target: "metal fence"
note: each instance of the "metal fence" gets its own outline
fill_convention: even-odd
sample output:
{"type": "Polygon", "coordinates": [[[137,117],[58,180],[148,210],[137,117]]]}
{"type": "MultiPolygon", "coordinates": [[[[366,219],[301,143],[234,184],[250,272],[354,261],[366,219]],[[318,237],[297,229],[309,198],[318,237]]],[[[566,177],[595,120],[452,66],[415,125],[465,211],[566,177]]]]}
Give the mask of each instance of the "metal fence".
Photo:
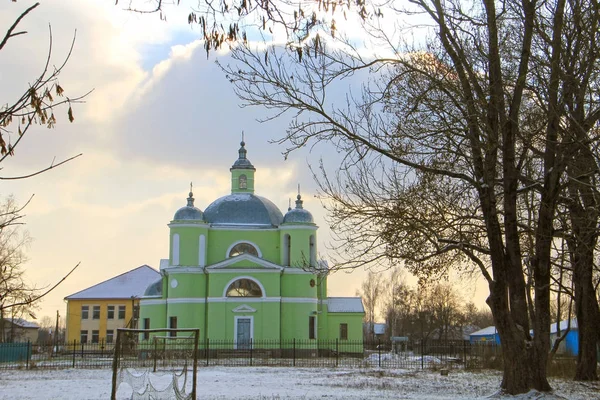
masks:
{"type": "MultiPolygon", "coordinates": [[[[387,341],[313,340],[253,340],[243,343],[230,340],[214,340],[208,339],[199,341],[197,353],[199,366],[279,366],[302,367],[362,367],[417,369],[448,368],[479,369],[501,365],[501,348],[493,343],[471,343],[467,341],[415,340],[398,343],[387,341]]],[[[28,343],[0,344],[0,369],[87,368],[111,368],[115,347],[110,343],[84,343],[73,342],[58,344],[34,344],[28,343]]],[[[122,344],[128,348],[122,348],[123,360],[128,366],[137,367],[159,366],[163,363],[186,362],[182,346],[191,346],[188,344],[157,345],[157,341],[132,341],[122,344]]]]}

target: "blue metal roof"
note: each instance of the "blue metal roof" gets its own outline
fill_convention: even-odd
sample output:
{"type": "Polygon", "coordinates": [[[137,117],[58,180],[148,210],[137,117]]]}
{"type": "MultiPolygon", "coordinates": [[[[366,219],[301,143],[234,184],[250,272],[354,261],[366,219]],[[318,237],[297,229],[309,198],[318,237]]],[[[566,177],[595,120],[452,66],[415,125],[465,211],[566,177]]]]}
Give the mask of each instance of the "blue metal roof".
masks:
{"type": "Polygon", "coordinates": [[[242,225],[265,226],[279,226],[283,221],[283,216],[278,207],[269,200],[263,197],[248,193],[236,193],[219,198],[209,205],[204,212],[204,220],[209,223],[216,225],[242,225]]]}

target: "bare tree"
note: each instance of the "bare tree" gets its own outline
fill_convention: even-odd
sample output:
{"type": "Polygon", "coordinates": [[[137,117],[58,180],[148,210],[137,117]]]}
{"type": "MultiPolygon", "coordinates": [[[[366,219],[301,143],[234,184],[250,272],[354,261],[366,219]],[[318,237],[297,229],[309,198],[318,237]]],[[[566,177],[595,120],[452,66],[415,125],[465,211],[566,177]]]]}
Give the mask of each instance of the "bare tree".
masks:
{"type": "Polygon", "coordinates": [[[369,271],[366,280],[362,281],[361,288],[356,294],[361,297],[366,310],[364,318],[368,328],[368,334],[373,341],[374,337],[374,326],[376,318],[377,308],[381,300],[381,296],[383,288],[383,283],[381,275],[373,271],[369,271]]]}
{"type": "MultiPolygon", "coordinates": [[[[50,28],[48,53],[40,72],[27,86],[18,98],[0,102],[0,164],[8,162],[15,152],[28,132],[36,125],[54,128],[59,118],[54,113],[63,106],[66,108],[65,116],[70,122],[74,121],[72,105],[81,101],[87,94],[73,98],[66,97],[58,78],[70,57],[75,40],[74,36],[68,52],[59,65],[52,65],[52,32],[50,28]]],[[[24,215],[23,210],[30,202],[31,198],[22,205],[17,205],[12,197],[8,197],[2,205],[0,212],[0,320],[9,314],[14,318],[28,312],[31,316],[36,302],[53,290],[77,268],[78,264],[56,284],[45,288],[36,288],[27,283],[23,266],[25,259],[24,250],[28,242],[28,236],[22,229],[24,215]]],[[[10,46],[17,46],[18,38],[28,33],[19,29],[19,24],[41,4],[35,3],[17,15],[14,21],[0,38],[0,52],[10,46]]],[[[53,159],[48,167],[20,176],[0,176],[0,180],[24,179],[44,173],[80,156],[80,154],[58,162],[53,159]]]]}
{"type": "MultiPolygon", "coordinates": [[[[324,180],[322,193],[332,201],[333,227],[351,244],[343,249],[376,261],[405,259],[409,268],[430,278],[447,268],[470,264],[487,280],[490,292],[488,300],[501,341],[504,360],[502,387],[509,394],[552,390],[546,378],[549,343],[552,258],[556,210],[560,202],[565,176],[580,177],[571,161],[586,148],[596,148],[597,140],[586,127],[594,127],[599,119],[598,107],[597,2],[486,0],[467,4],[437,0],[412,0],[406,9],[359,0],[349,7],[363,20],[364,36],[380,45],[372,58],[339,32],[335,17],[349,10],[337,1],[319,2],[319,10],[310,2],[304,7],[284,1],[253,2],[220,0],[189,16],[203,28],[206,51],[241,38],[231,51],[236,62],[222,67],[245,105],[258,105],[275,111],[274,117],[289,115],[292,123],[280,141],[288,146],[287,152],[321,140],[334,144],[345,156],[342,180],[324,180]],[[267,32],[274,26],[287,30],[288,43],[258,49],[248,42],[239,17],[246,17],[267,32]],[[358,91],[348,90],[345,103],[331,103],[330,93],[358,74],[372,78],[358,91]],[[387,35],[386,26],[392,25],[400,33],[412,28],[428,33],[427,39],[412,45],[387,35]],[[239,19],[223,29],[211,16],[236,13],[239,19]],[[522,225],[525,205],[528,200],[530,223],[522,225]],[[406,21],[418,14],[423,25],[411,26],[406,21]],[[373,191],[366,194],[354,189],[365,185],[373,191]],[[383,14],[390,23],[378,25],[383,14]],[[526,169],[531,164],[536,168],[533,175],[526,169]],[[526,244],[524,232],[531,238],[526,244]]],[[[582,281],[588,289],[588,261],[584,262],[582,281]]],[[[349,263],[365,264],[365,258],[348,259],[349,263]]],[[[156,10],[162,10],[163,2],[155,1],[156,10]]],[[[579,192],[579,204],[588,204],[579,192]]],[[[586,235],[579,235],[580,242],[586,244],[586,235]]]]}

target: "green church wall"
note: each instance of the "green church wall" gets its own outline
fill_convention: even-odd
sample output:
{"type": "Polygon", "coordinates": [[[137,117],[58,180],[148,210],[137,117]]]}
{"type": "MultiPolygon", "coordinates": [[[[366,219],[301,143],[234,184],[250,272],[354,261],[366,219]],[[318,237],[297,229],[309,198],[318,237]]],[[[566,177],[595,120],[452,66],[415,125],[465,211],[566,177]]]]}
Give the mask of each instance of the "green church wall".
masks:
{"type": "Polygon", "coordinates": [[[291,270],[286,268],[282,277],[281,286],[282,296],[289,297],[312,298],[317,298],[316,275],[312,274],[303,274],[287,273],[286,271],[291,270]],[[311,281],[314,281],[314,286],[311,286],[311,281]]]}
{"type": "Polygon", "coordinates": [[[237,169],[231,171],[231,183],[232,193],[254,193],[254,171],[245,169],[237,169]],[[239,184],[241,175],[246,175],[246,188],[240,188],[239,184]]]}
{"type": "Polygon", "coordinates": [[[170,229],[170,253],[169,260],[171,261],[171,265],[191,266],[200,265],[199,256],[199,241],[200,235],[205,235],[207,238],[208,228],[207,224],[198,224],[198,226],[176,226],[176,222],[170,229]],[[174,255],[173,252],[173,235],[179,235],[179,263],[175,264],[173,260],[174,255]]]}
{"type": "Polygon", "coordinates": [[[235,243],[245,241],[253,244],[257,246],[262,254],[262,258],[273,263],[280,264],[278,243],[279,233],[276,229],[270,230],[221,230],[211,229],[209,235],[210,246],[208,246],[208,264],[213,264],[222,261],[227,258],[227,250],[235,243]]]}
{"type": "Polygon", "coordinates": [[[209,277],[209,297],[223,297],[224,292],[230,283],[235,280],[244,277],[249,277],[261,284],[264,289],[263,295],[270,297],[276,297],[280,296],[280,271],[263,273],[249,272],[241,272],[237,270],[232,272],[222,273],[224,272],[215,273],[211,273],[209,277]]]}
{"type": "Polygon", "coordinates": [[[169,298],[188,298],[192,297],[197,298],[202,298],[206,296],[206,286],[205,282],[206,278],[205,274],[201,272],[203,270],[199,268],[199,273],[179,273],[171,272],[168,276],[168,287],[167,289],[169,298]],[[176,287],[173,287],[175,280],[176,282],[176,287]]]}

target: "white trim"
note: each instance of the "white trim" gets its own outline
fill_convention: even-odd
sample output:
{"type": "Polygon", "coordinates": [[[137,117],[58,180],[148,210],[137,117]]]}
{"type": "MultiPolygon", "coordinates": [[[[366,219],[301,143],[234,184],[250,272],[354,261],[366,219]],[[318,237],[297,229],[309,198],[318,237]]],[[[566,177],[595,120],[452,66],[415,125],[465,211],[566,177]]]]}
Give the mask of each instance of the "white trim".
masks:
{"type": "Polygon", "coordinates": [[[245,225],[241,224],[221,224],[217,223],[215,224],[210,224],[210,229],[217,230],[240,231],[254,230],[259,229],[262,231],[278,231],[278,228],[273,228],[273,225],[269,224],[249,224],[245,225]]]}
{"type": "Polygon", "coordinates": [[[178,233],[174,233],[172,239],[172,261],[173,265],[179,265],[180,259],[180,237],[178,233]]]}
{"type": "Polygon", "coordinates": [[[202,233],[199,237],[199,246],[198,259],[198,263],[200,267],[204,267],[206,264],[206,236],[202,233]]]}
{"type": "Polygon", "coordinates": [[[189,274],[202,274],[204,273],[204,269],[203,267],[195,266],[171,266],[167,267],[162,270],[167,273],[169,275],[176,274],[180,274],[184,273],[189,274]]]}
{"type": "Polygon", "coordinates": [[[284,268],[279,265],[247,253],[245,253],[234,257],[231,257],[217,263],[207,266],[207,269],[211,270],[218,269],[223,269],[236,263],[243,261],[250,261],[257,264],[262,267],[266,269],[272,269],[281,270],[284,268]]]}
{"type": "Polygon", "coordinates": [[[279,228],[281,231],[290,230],[299,230],[303,229],[308,230],[318,230],[319,227],[315,225],[295,225],[289,224],[291,225],[286,225],[282,224],[279,228]]]}
{"type": "Polygon", "coordinates": [[[317,304],[319,299],[315,298],[309,298],[289,297],[282,297],[281,300],[282,303],[304,303],[317,304]]]}
{"type": "Polygon", "coordinates": [[[184,223],[174,223],[172,222],[166,225],[170,228],[192,227],[207,227],[208,225],[206,222],[202,221],[203,222],[193,223],[188,222],[184,223]]]}
{"type": "MultiPolygon", "coordinates": [[[[318,304],[318,299],[314,298],[274,297],[208,297],[208,303],[234,303],[238,302],[249,303],[288,303],[311,304],[318,304]]],[[[187,303],[192,304],[205,304],[205,297],[193,298],[171,298],[167,300],[160,298],[152,297],[148,296],[141,299],[140,302],[143,305],[183,304],[187,303]]],[[[326,305],[326,299],[322,302],[326,305]]]]}
{"type": "Polygon", "coordinates": [[[250,338],[251,342],[253,340],[254,326],[254,317],[252,316],[234,316],[234,348],[237,349],[237,340],[238,320],[241,319],[249,319],[250,321],[250,338]]]}
{"type": "Polygon", "coordinates": [[[202,298],[172,298],[167,300],[168,305],[169,304],[183,304],[188,303],[199,304],[203,304],[205,303],[205,299],[201,297],[202,298]]]}
{"type": "Polygon", "coordinates": [[[281,297],[221,297],[209,297],[208,300],[209,303],[233,303],[237,302],[252,303],[277,303],[281,302],[281,297]]]}
{"type": "Polygon", "coordinates": [[[208,273],[213,274],[217,274],[238,273],[267,273],[278,274],[281,272],[275,269],[259,269],[237,268],[228,268],[226,269],[213,270],[207,269],[208,273]]]}
{"type": "Polygon", "coordinates": [[[163,299],[143,298],[140,301],[140,305],[162,305],[166,304],[166,300],[163,299]]]}
{"type": "Polygon", "coordinates": [[[225,256],[226,260],[227,258],[231,258],[229,254],[233,248],[234,247],[239,244],[244,243],[251,245],[256,249],[259,258],[262,258],[262,253],[259,247],[259,246],[252,242],[247,240],[239,240],[230,245],[226,252],[225,256]]]}
{"type": "Polygon", "coordinates": [[[256,309],[244,304],[245,305],[241,305],[231,310],[232,312],[237,313],[253,313],[257,311],[256,309]]]}
{"type": "MultiPolygon", "coordinates": [[[[226,294],[228,289],[233,282],[243,279],[247,279],[252,281],[258,285],[260,287],[262,295],[260,298],[266,298],[266,292],[264,287],[260,281],[253,277],[249,276],[246,276],[242,275],[244,276],[237,276],[230,280],[225,286],[223,292],[223,298],[233,298],[231,297],[227,297],[226,294]]],[[[247,297],[234,297],[237,298],[243,298],[245,299],[247,297]]]]}

